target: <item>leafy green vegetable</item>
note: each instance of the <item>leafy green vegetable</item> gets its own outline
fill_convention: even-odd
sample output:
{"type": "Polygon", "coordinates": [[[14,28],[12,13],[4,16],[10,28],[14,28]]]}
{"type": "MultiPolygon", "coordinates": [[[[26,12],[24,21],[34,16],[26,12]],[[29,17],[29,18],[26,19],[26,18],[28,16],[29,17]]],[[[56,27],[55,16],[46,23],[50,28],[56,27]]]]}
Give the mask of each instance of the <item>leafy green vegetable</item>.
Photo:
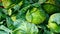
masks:
{"type": "Polygon", "coordinates": [[[6,9],[11,3],[10,2],[10,0],[2,0],[3,5],[6,9]]]}
{"type": "Polygon", "coordinates": [[[22,0],[2,0],[3,6],[6,8],[12,7],[16,4],[17,4],[22,0]]]}
{"type": "Polygon", "coordinates": [[[42,6],[45,11],[49,14],[52,14],[56,12],[59,12],[59,8],[57,6],[50,4],[46,4],[48,3],[42,5],[42,6]]]}
{"type": "Polygon", "coordinates": [[[25,21],[22,21],[22,20],[21,21],[18,19],[17,21],[15,21],[15,23],[17,22],[17,25],[15,24],[14,24],[17,28],[13,31],[13,34],[38,34],[38,28],[33,24],[32,23],[29,23],[25,21]],[[20,23],[19,25],[18,23],[20,23]],[[18,26],[18,27],[17,26],[18,26]]]}
{"type": "Polygon", "coordinates": [[[36,8],[34,8],[30,11],[29,9],[26,14],[26,19],[27,21],[35,24],[39,24],[43,22],[44,21],[46,17],[43,11],[36,8]]]}
{"type": "Polygon", "coordinates": [[[60,0],[0,0],[0,34],[60,34],[60,0]]]}
{"type": "Polygon", "coordinates": [[[48,28],[52,29],[54,32],[60,32],[60,28],[59,30],[60,26],[59,23],[60,25],[60,13],[56,13],[52,15],[51,16],[48,22],[50,22],[48,24],[48,28]]]}
{"type": "Polygon", "coordinates": [[[56,13],[52,15],[51,16],[49,20],[49,22],[54,22],[58,24],[59,26],[60,22],[60,13],[56,13]]]}

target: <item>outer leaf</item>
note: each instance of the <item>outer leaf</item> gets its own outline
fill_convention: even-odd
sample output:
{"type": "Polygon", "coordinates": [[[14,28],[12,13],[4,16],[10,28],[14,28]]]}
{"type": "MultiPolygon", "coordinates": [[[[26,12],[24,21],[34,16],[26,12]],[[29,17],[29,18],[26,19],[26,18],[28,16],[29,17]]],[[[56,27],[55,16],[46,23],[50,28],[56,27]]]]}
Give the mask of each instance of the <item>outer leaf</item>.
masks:
{"type": "Polygon", "coordinates": [[[0,34],[8,34],[8,33],[4,31],[0,31],[0,34]]]}
{"type": "Polygon", "coordinates": [[[19,10],[23,4],[23,1],[20,2],[13,7],[11,8],[15,10],[13,11],[19,11],[19,10]]]}
{"type": "Polygon", "coordinates": [[[7,16],[6,21],[8,28],[13,30],[14,29],[13,22],[9,16],[8,18],[7,16]]]}
{"type": "Polygon", "coordinates": [[[26,12],[28,8],[30,8],[31,5],[29,5],[25,7],[20,10],[19,13],[20,15],[25,13],[26,12]]]}
{"type": "Polygon", "coordinates": [[[19,22],[20,20],[17,21],[20,23],[18,28],[16,28],[13,32],[13,34],[38,34],[38,31],[37,27],[33,24],[29,23],[25,21],[22,21],[21,19],[21,23],[19,22]]]}
{"type": "Polygon", "coordinates": [[[12,32],[7,28],[5,26],[1,25],[0,28],[0,34],[8,34],[12,32]]]}

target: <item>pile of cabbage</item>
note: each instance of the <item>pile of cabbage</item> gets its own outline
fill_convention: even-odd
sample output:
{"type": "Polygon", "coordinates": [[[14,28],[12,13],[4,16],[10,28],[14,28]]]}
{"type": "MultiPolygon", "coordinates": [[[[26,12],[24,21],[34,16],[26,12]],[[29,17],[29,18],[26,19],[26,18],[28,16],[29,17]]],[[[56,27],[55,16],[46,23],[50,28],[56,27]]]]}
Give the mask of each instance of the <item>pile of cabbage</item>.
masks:
{"type": "Polygon", "coordinates": [[[0,3],[0,34],[60,34],[60,0],[1,0],[0,3]]]}

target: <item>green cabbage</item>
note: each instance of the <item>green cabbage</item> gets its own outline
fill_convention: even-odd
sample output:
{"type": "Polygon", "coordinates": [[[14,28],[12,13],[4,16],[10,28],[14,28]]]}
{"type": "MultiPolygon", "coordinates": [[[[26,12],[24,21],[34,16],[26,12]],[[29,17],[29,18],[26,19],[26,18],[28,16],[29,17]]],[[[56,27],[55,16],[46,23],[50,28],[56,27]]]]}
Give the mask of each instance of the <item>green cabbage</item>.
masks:
{"type": "Polygon", "coordinates": [[[38,34],[38,28],[36,27],[37,26],[31,23],[29,23],[25,21],[20,20],[16,20],[14,26],[16,27],[14,31],[13,29],[13,34],[38,34]],[[20,24],[19,25],[19,23],[20,23],[20,24]]]}
{"type": "Polygon", "coordinates": [[[48,25],[48,29],[49,27],[52,31],[56,32],[60,32],[60,13],[56,13],[52,15],[51,16],[48,22],[49,22],[48,25]]]}
{"type": "MultiPolygon", "coordinates": [[[[21,0],[2,0],[3,6],[6,8],[13,7],[14,5],[20,3],[21,0]]],[[[19,4],[19,5],[20,5],[21,4],[19,4]]]]}
{"type": "Polygon", "coordinates": [[[43,22],[46,18],[46,16],[44,12],[43,11],[36,8],[34,8],[30,11],[29,9],[26,14],[26,19],[27,21],[35,24],[39,24],[43,22]]]}
{"type": "Polygon", "coordinates": [[[59,8],[57,6],[47,3],[46,3],[42,5],[43,9],[49,14],[52,14],[56,12],[59,12],[59,8]]]}

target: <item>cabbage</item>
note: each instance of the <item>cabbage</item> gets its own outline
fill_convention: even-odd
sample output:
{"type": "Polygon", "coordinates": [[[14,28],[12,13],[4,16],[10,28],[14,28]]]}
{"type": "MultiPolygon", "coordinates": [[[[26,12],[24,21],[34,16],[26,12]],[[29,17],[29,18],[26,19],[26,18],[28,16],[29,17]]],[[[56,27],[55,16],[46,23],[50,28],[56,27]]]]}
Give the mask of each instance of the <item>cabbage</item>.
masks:
{"type": "Polygon", "coordinates": [[[59,8],[56,6],[52,4],[46,3],[42,5],[42,7],[48,14],[52,14],[56,12],[59,12],[59,8]]]}
{"type": "Polygon", "coordinates": [[[48,22],[48,29],[49,27],[52,31],[56,32],[60,32],[60,13],[56,13],[52,15],[51,16],[48,22]]]}
{"type": "Polygon", "coordinates": [[[13,30],[13,34],[38,34],[38,28],[36,27],[37,26],[31,23],[29,23],[25,21],[20,20],[16,20],[14,26],[17,27],[13,30]]]}
{"type": "Polygon", "coordinates": [[[34,8],[30,11],[28,10],[26,14],[26,19],[27,21],[35,24],[39,24],[43,22],[46,18],[45,13],[43,11],[36,8],[34,8]]]}

